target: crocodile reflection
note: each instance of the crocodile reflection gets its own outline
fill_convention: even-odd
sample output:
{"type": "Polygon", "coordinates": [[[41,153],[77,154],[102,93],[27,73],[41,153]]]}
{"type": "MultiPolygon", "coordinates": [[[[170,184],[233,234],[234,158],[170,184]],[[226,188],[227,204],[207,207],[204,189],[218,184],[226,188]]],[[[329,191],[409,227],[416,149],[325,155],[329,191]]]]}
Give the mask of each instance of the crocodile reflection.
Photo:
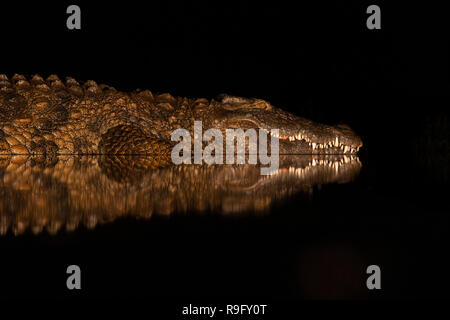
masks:
{"type": "Polygon", "coordinates": [[[190,213],[207,212],[225,214],[237,214],[267,212],[274,201],[279,201],[298,193],[310,193],[314,186],[331,183],[346,183],[353,180],[359,173],[362,164],[356,156],[305,156],[281,156],[279,170],[270,176],[260,176],[260,167],[256,165],[190,165],[155,167],[151,169],[151,160],[144,157],[80,157],[60,156],[49,162],[41,163],[38,159],[26,157],[10,157],[0,158],[0,236],[11,232],[16,235],[31,230],[35,235],[44,230],[51,234],[55,234],[61,229],[72,231],[82,225],[89,228],[127,216],[139,218],[148,218],[153,215],[167,215],[179,213],[190,213]]]}

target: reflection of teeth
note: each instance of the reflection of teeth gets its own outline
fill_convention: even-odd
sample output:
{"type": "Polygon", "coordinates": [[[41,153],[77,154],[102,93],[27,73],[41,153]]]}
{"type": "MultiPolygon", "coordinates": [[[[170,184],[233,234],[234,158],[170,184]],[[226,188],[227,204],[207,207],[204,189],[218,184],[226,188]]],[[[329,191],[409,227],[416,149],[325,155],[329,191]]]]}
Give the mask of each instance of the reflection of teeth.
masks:
{"type": "MultiPolygon", "coordinates": [[[[305,168],[300,168],[289,166],[286,170],[291,174],[296,176],[300,178],[304,178],[306,174],[308,174],[311,172],[315,172],[313,168],[319,167],[332,169],[335,174],[339,174],[339,169],[355,161],[360,163],[358,157],[354,155],[346,155],[338,159],[333,160],[329,159],[312,159],[305,168]]],[[[281,172],[279,170],[276,174],[281,172]]]]}

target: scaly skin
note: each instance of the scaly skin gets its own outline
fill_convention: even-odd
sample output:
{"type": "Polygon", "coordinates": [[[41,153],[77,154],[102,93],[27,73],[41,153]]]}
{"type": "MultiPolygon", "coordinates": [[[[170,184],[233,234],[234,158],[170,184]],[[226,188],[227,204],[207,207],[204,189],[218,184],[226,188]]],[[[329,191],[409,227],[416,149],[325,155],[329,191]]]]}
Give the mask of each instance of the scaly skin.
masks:
{"type": "Polygon", "coordinates": [[[45,80],[37,74],[30,79],[20,75],[14,75],[10,80],[4,75],[0,75],[0,155],[13,154],[52,156],[67,154],[85,155],[94,154],[150,154],[155,163],[164,164],[170,162],[170,153],[173,143],[169,137],[176,128],[184,128],[190,130],[192,136],[194,120],[202,120],[203,129],[217,128],[223,131],[228,128],[280,129],[280,154],[355,154],[362,145],[361,139],[346,125],[330,126],[316,123],[276,108],[264,100],[240,98],[223,95],[218,100],[194,99],[174,97],[169,94],[153,94],[149,91],[137,91],[129,93],[123,93],[105,85],[99,85],[90,80],[81,85],[75,80],[67,77],[64,84],[56,75],[51,75],[45,80]]]}

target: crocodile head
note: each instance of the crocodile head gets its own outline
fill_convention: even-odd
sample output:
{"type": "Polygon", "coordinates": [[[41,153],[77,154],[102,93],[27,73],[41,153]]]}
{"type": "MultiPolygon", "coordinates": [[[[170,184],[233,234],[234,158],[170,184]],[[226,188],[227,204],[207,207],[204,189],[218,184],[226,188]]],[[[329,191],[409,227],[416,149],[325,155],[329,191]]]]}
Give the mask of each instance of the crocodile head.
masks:
{"type": "Polygon", "coordinates": [[[240,128],[244,130],[252,128],[257,129],[262,129],[270,133],[272,129],[278,129],[279,149],[279,154],[356,154],[363,144],[360,137],[347,125],[330,125],[320,124],[304,118],[295,115],[273,106],[269,103],[260,99],[250,99],[223,95],[217,100],[212,102],[206,113],[202,110],[203,115],[197,114],[203,121],[203,126],[209,128],[217,128],[223,131],[229,128],[240,128]]]}

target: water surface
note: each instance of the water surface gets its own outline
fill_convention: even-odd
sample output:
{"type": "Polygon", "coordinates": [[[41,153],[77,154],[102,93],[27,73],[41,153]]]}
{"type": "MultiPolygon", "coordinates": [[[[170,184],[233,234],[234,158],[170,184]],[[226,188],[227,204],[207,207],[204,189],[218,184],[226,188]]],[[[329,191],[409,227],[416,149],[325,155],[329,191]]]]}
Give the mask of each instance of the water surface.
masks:
{"type": "Polygon", "coordinates": [[[292,195],[312,193],[314,188],[325,184],[350,182],[357,177],[362,164],[356,156],[328,156],[320,157],[304,155],[300,156],[281,156],[279,169],[271,175],[261,175],[259,165],[188,165],[161,167],[154,166],[149,158],[141,157],[76,157],[66,156],[40,162],[36,159],[23,157],[0,158],[0,188],[1,192],[0,205],[0,234],[11,232],[16,235],[29,231],[36,234],[44,231],[54,235],[61,230],[72,231],[82,225],[90,229],[95,228],[97,224],[112,222],[122,217],[142,218],[149,219],[154,215],[192,215],[207,211],[214,214],[233,215],[268,213],[273,203],[282,201],[292,195]]]}
{"type": "Polygon", "coordinates": [[[49,160],[17,157],[0,158],[0,280],[2,297],[62,297],[76,295],[86,297],[132,297],[170,301],[177,296],[183,304],[194,298],[227,302],[242,298],[241,302],[270,303],[273,299],[324,298],[363,298],[414,297],[432,294],[440,296],[442,292],[428,290],[442,281],[447,265],[444,261],[446,247],[433,239],[442,239],[448,220],[447,215],[426,214],[415,206],[413,200],[380,192],[378,185],[387,190],[394,190],[396,163],[386,158],[381,166],[349,156],[285,156],[280,159],[280,169],[271,176],[262,176],[257,165],[195,165],[158,167],[147,157],[61,157],[49,160]],[[366,287],[366,267],[372,264],[380,265],[383,273],[383,291],[370,293],[366,287]],[[66,267],[72,264],[80,265],[83,275],[81,292],[71,292],[66,289],[66,267]]]}

